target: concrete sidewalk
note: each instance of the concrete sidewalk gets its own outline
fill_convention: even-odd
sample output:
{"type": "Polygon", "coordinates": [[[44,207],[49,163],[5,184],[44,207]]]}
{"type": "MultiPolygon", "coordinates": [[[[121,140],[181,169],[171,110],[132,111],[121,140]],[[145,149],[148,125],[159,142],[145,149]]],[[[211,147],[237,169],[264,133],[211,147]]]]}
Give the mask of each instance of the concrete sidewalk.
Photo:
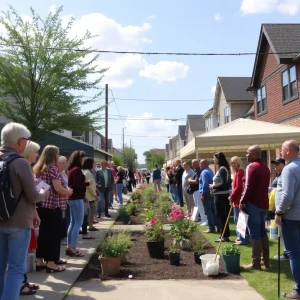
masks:
{"type": "MultiPolygon", "coordinates": [[[[117,206],[115,201],[114,204],[114,210],[109,210],[112,217],[111,219],[103,217],[98,221],[100,223],[93,225],[100,230],[90,234],[96,237],[92,240],[83,240],[80,234],[78,244],[79,251],[85,254],[85,256],[81,258],[72,258],[65,255],[66,246],[61,246],[61,259],[67,260],[66,271],[59,273],[54,273],[48,274],[44,271],[27,273],[29,281],[40,285],[40,290],[37,291],[36,295],[24,297],[28,300],[38,299],[55,300],[63,299],[86,265],[89,261],[91,256],[94,252],[98,245],[104,237],[106,232],[112,227],[117,216],[117,206]]],[[[125,204],[129,200],[131,195],[123,195],[125,204]]]]}
{"type": "Polygon", "coordinates": [[[124,280],[120,281],[112,280],[102,282],[100,281],[90,281],[80,282],[75,285],[70,292],[66,300],[77,300],[81,299],[90,300],[96,299],[107,300],[154,300],[180,300],[184,299],[195,300],[231,300],[235,299],[252,300],[263,300],[263,297],[258,294],[253,288],[249,287],[247,282],[243,280],[236,281],[226,280],[201,280],[162,280],[158,281],[150,280],[141,281],[132,279],[134,280],[124,280]]]}

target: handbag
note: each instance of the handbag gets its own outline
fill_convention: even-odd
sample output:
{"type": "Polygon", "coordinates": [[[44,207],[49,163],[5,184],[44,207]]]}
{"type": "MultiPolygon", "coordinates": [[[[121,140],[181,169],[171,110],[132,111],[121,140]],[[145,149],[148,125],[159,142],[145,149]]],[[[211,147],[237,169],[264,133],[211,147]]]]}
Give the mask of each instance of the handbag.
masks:
{"type": "Polygon", "coordinates": [[[126,195],[128,192],[128,191],[127,187],[123,187],[122,189],[122,193],[126,195]]]}

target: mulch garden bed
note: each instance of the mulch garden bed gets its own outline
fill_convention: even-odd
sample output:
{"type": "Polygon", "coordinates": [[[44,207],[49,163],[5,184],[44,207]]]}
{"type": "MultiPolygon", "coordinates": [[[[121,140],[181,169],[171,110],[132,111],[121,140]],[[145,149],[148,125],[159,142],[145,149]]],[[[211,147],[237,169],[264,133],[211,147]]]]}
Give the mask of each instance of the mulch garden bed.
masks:
{"type": "MultiPolygon", "coordinates": [[[[99,249],[94,253],[89,263],[80,276],[79,280],[99,279],[104,280],[127,280],[130,274],[134,278],[129,280],[145,280],[186,279],[197,279],[201,280],[216,279],[226,279],[235,280],[242,279],[241,275],[228,274],[225,272],[224,263],[220,258],[220,273],[218,276],[208,277],[203,274],[201,265],[195,264],[193,250],[185,251],[181,251],[181,257],[180,266],[171,266],[168,259],[167,250],[171,243],[171,240],[165,240],[165,259],[153,259],[149,257],[145,236],[141,233],[132,233],[131,237],[132,237],[133,244],[126,256],[126,262],[121,267],[121,271],[119,275],[112,277],[105,277],[101,276],[101,270],[100,263],[98,259],[99,253],[99,249]]],[[[200,232],[195,233],[198,240],[199,238],[205,246],[205,254],[216,253],[215,248],[211,246],[200,232]]]]}

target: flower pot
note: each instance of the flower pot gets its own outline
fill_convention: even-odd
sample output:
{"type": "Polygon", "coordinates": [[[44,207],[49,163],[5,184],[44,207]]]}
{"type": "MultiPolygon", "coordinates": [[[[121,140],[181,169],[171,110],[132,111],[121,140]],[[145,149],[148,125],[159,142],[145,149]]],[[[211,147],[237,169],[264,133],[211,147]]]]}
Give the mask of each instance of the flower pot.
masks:
{"type": "Polygon", "coordinates": [[[109,258],[99,257],[100,263],[101,265],[102,275],[112,276],[117,275],[120,273],[121,259],[121,257],[111,258],[109,258]]]}
{"type": "Polygon", "coordinates": [[[205,252],[203,251],[201,252],[194,252],[194,260],[196,264],[201,264],[201,261],[200,256],[205,254],[205,252]]]}
{"type": "Polygon", "coordinates": [[[163,241],[147,242],[147,246],[149,254],[151,258],[164,258],[164,239],[163,241]]]}
{"type": "Polygon", "coordinates": [[[182,250],[186,250],[191,249],[192,245],[191,241],[189,240],[181,240],[179,243],[180,246],[182,250]]]}
{"type": "Polygon", "coordinates": [[[126,216],[123,216],[122,218],[123,224],[127,225],[129,223],[130,219],[130,215],[126,216]]]}
{"type": "Polygon", "coordinates": [[[225,268],[226,272],[236,274],[240,273],[240,255],[222,255],[225,264],[225,268]]]}
{"type": "Polygon", "coordinates": [[[180,253],[176,253],[178,252],[174,253],[169,253],[169,261],[170,265],[174,265],[176,266],[180,265],[180,253]]]}

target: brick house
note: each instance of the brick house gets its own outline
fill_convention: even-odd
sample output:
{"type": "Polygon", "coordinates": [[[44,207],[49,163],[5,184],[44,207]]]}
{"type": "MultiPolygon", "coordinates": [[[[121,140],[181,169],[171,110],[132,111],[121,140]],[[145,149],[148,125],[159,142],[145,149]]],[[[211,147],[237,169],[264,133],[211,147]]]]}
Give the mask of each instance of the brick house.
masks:
{"type": "Polygon", "coordinates": [[[251,83],[247,90],[253,92],[255,101],[254,110],[256,120],[285,124],[289,125],[300,126],[300,106],[299,95],[300,83],[298,80],[300,73],[300,24],[262,24],[258,44],[254,65],[251,83]]]}

